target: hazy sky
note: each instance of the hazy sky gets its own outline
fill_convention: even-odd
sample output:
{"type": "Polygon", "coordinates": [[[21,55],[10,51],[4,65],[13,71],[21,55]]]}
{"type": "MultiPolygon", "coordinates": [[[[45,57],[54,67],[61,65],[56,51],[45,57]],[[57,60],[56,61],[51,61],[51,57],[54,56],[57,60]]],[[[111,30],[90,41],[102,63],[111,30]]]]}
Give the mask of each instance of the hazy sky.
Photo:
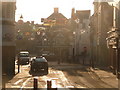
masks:
{"type": "Polygon", "coordinates": [[[75,8],[75,10],[92,10],[92,14],[93,12],[93,0],[16,0],[16,8],[17,6],[16,13],[16,20],[17,22],[19,18],[22,13],[24,21],[35,21],[35,23],[41,23],[41,18],[46,18],[53,13],[55,7],[58,7],[59,8],[59,12],[61,13],[68,18],[72,17],[71,16],[71,12],[72,8],[75,8]]]}

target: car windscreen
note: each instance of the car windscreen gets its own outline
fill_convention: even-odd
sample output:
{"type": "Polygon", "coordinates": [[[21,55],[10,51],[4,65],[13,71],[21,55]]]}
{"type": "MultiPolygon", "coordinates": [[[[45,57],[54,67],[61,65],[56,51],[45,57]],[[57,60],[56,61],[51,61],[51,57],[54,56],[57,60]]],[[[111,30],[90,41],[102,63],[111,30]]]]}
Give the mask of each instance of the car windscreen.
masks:
{"type": "Polygon", "coordinates": [[[20,57],[28,57],[30,55],[27,53],[20,53],[20,57]]]}
{"type": "Polygon", "coordinates": [[[38,62],[47,62],[47,60],[42,58],[36,58],[35,61],[38,62]]]}

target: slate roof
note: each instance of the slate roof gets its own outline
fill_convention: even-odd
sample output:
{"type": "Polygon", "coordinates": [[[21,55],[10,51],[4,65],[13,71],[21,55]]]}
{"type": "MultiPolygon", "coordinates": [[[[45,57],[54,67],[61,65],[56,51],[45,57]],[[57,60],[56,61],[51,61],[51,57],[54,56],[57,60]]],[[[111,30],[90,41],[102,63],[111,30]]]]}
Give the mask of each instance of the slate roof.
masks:
{"type": "Polygon", "coordinates": [[[51,20],[61,18],[67,19],[63,14],[59,13],[54,13],[50,15],[47,19],[53,19],[51,20]]]}
{"type": "Polygon", "coordinates": [[[78,17],[80,19],[89,19],[90,15],[90,10],[77,10],[76,13],[76,17],[78,17]]]}

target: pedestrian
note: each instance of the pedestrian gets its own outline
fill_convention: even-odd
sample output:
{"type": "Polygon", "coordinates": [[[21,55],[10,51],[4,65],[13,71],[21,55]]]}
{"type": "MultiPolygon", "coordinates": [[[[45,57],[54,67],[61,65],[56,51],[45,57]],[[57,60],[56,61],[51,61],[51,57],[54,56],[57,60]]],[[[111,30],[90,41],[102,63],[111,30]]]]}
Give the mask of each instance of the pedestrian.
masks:
{"type": "Polygon", "coordinates": [[[87,47],[83,47],[83,51],[81,53],[83,61],[83,66],[85,63],[85,62],[87,54],[87,47]]]}

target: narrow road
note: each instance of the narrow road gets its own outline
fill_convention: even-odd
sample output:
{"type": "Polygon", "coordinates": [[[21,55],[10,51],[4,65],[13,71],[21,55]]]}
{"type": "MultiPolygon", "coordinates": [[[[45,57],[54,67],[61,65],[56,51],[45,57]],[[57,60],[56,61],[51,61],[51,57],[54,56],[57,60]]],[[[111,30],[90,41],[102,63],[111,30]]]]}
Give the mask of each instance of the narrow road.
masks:
{"type": "MultiPolygon", "coordinates": [[[[76,64],[77,65],[73,64],[68,64],[66,65],[50,65],[49,70],[49,74],[47,75],[41,76],[43,75],[37,76],[36,76],[38,79],[38,88],[47,88],[47,80],[52,80],[53,85],[52,86],[53,88],[57,87],[58,88],[115,88],[113,87],[109,85],[108,85],[99,79],[94,73],[90,72],[88,67],[76,64]]],[[[33,88],[33,81],[35,77],[29,74],[30,65],[24,65],[20,67],[21,69],[20,68],[20,73],[18,74],[16,74],[16,76],[6,84],[6,88],[20,88],[20,90],[24,89],[25,88],[33,88]]],[[[16,72],[17,70],[17,64],[16,66],[16,72]]]]}

